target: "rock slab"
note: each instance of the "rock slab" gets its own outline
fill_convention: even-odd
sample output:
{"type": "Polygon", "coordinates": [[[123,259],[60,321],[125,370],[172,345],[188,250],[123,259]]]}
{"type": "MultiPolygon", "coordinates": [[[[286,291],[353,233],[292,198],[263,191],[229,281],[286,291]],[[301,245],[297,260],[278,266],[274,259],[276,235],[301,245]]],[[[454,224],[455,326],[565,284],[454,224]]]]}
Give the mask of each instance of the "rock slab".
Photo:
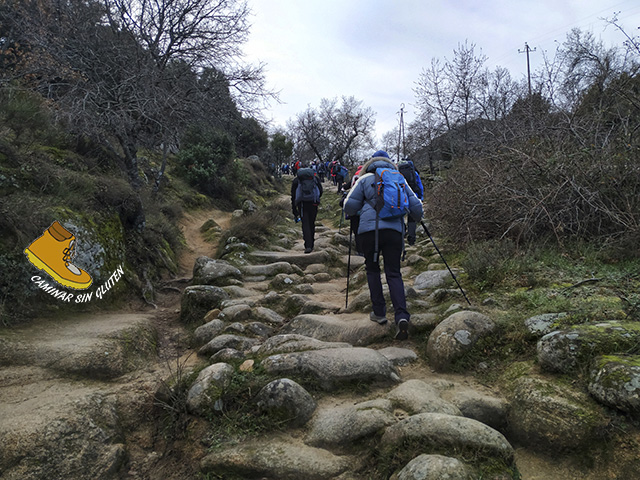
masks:
{"type": "Polygon", "coordinates": [[[269,442],[263,441],[248,442],[238,446],[209,454],[201,462],[201,472],[206,473],[212,473],[219,475],[231,474],[245,478],[272,478],[282,480],[322,480],[336,477],[347,470],[351,465],[353,461],[349,456],[337,456],[325,450],[289,442],[276,441],[269,442]]]}
{"type": "Polygon", "coordinates": [[[386,357],[374,350],[360,347],[351,348],[336,348],[320,350],[279,354],[268,357],[261,362],[267,373],[286,375],[295,374],[312,377],[317,381],[320,387],[326,390],[332,390],[341,385],[359,381],[394,383],[399,381],[399,376],[394,366],[386,357]]]}
{"type": "Polygon", "coordinates": [[[450,364],[461,357],[467,352],[472,349],[479,339],[491,333],[495,328],[494,322],[485,315],[470,311],[461,311],[453,314],[441,322],[433,331],[429,337],[427,345],[427,353],[431,365],[438,371],[446,371],[450,364]]]}

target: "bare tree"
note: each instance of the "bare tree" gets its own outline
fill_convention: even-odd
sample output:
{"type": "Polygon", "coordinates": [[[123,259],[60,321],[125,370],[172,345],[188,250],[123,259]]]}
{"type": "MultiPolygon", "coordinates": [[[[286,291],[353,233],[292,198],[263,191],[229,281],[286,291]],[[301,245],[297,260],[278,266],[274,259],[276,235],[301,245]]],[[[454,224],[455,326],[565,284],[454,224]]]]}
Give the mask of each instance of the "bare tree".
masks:
{"type": "Polygon", "coordinates": [[[381,148],[389,153],[393,158],[393,153],[397,153],[398,149],[399,127],[397,126],[393,129],[388,131],[382,135],[382,139],[381,148]]]}
{"type": "Polygon", "coordinates": [[[436,164],[436,158],[441,160],[444,156],[442,151],[439,151],[440,145],[433,141],[440,135],[444,133],[442,126],[438,121],[436,115],[428,109],[423,108],[416,119],[409,125],[407,139],[409,147],[410,156],[414,157],[415,164],[422,163],[426,160],[430,173],[434,174],[444,166],[440,163],[436,164]],[[420,158],[422,162],[418,161],[420,158]]]}
{"type": "Polygon", "coordinates": [[[488,120],[496,121],[503,120],[507,116],[516,100],[521,97],[523,93],[519,84],[512,79],[508,70],[502,67],[498,67],[492,72],[486,72],[478,79],[478,87],[475,97],[479,110],[479,116],[488,120]]]}
{"type": "Polygon", "coordinates": [[[433,118],[437,118],[437,123],[443,125],[447,130],[451,130],[454,122],[453,112],[452,111],[455,100],[455,92],[451,84],[445,74],[446,68],[439,59],[433,58],[429,68],[422,71],[419,77],[415,91],[418,109],[426,116],[433,118]]]}
{"type": "Polygon", "coordinates": [[[469,44],[466,40],[464,44],[458,44],[458,48],[454,52],[454,56],[452,61],[447,63],[445,69],[446,74],[452,87],[453,97],[453,105],[452,105],[456,123],[464,126],[465,141],[469,139],[466,127],[472,119],[479,116],[479,107],[476,100],[477,95],[480,88],[482,79],[485,74],[483,66],[486,61],[486,56],[482,55],[476,56],[475,51],[475,44],[469,44]]]}
{"type": "Polygon", "coordinates": [[[149,53],[160,68],[164,68],[173,60],[178,58],[192,66],[205,67],[215,67],[224,63],[229,63],[241,54],[239,47],[246,39],[249,26],[247,22],[248,9],[245,1],[233,0],[103,0],[109,22],[119,30],[131,33],[149,53]]]}
{"type": "Polygon", "coordinates": [[[442,63],[437,59],[432,59],[430,67],[421,73],[415,89],[418,107],[431,115],[438,115],[441,121],[449,132],[455,125],[465,125],[475,116],[479,114],[479,107],[476,101],[476,97],[486,76],[483,66],[487,59],[484,55],[475,56],[475,44],[466,43],[460,45],[454,51],[453,60],[442,63]]]}
{"type": "Polygon", "coordinates": [[[264,88],[263,64],[256,66],[243,64],[241,47],[246,42],[250,26],[248,22],[249,9],[245,0],[103,0],[110,24],[119,30],[129,32],[149,53],[160,70],[164,70],[172,62],[178,60],[185,63],[194,70],[213,69],[222,72],[236,99],[242,107],[249,108],[257,97],[271,96],[264,88]]]}
{"type": "Polygon", "coordinates": [[[289,123],[289,134],[294,139],[296,153],[302,153],[308,148],[316,158],[323,162],[336,160],[350,162],[361,157],[359,151],[365,148],[371,148],[373,131],[375,125],[374,112],[353,97],[343,97],[340,104],[337,99],[322,99],[318,110],[311,107],[297,116],[295,120],[289,123]]]}

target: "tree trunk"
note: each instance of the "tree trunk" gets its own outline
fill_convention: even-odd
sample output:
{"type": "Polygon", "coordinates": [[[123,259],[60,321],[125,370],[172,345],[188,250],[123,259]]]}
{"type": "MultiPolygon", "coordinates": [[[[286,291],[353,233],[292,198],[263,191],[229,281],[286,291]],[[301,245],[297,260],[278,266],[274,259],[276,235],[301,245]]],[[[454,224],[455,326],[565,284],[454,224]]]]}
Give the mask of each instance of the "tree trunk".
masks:
{"type": "Polygon", "coordinates": [[[130,182],[136,191],[140,189],[142,185],[141,179],[138,170],[137,149],[134,143],[127,139],[119,137],[119,141],[124,155],[125,165],[130,182]]]}
{"type": "Polygon", "coordinates": [[[162,162],[160,170],[156,177],[155,184],[153,190],[154,194],[158,192],[160,187],[160,184],[165,172],[167,162],[168,152],[168,147],[166,141],[163,145],[163,151],[162,162]]]}

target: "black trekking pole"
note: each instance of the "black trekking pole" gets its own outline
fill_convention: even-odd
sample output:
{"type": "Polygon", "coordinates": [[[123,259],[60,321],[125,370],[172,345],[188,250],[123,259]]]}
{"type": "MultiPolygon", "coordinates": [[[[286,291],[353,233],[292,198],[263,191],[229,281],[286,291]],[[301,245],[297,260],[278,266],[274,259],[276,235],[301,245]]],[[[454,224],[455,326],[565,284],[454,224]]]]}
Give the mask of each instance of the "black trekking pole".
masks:
{"type": "Polygon", "coordinates": [[[436,250],[445,264],[450,273],[468,304],[471,306],[471,303],[467,297],[465,293],[454,274],[439,249],[428,230],[424,222],[421,220],[421,224],[436,250]]]}
{"type": "Polygon", "coordinates": [[[344,208],[344,202],[346,198],[347,194],[343,190],[342,195],[342,197],[340,201],[341,211],[341,216],[339,226],[339,233],[341,233],[342,223],[343,225],[343,220],[345,219],[344,208]]]}
{"type": "Polygon", "coordinates": [[[348,307],[348,294],[349,290],[350,268],[350,260],[352,243],[352,239],[353,231],[350,224],[349,248],[348,251],[347,279],[346,295],[345,302],[345,309],[349,308],[348,307]]]}

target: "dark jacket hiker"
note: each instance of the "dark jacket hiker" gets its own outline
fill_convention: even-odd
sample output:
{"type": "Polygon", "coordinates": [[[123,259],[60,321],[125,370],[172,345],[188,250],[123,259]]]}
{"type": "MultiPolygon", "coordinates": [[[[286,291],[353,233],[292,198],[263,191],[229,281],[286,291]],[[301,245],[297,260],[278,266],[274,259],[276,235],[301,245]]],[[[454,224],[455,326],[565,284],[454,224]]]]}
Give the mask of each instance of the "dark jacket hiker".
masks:
{"type": "MultiPolygon", "coordinates": [[[[423,199],[424,189],[420,176],[412,161],[408,159],[398,163],[398,171],[404,176],[407,181],[407,183],[415,194],[421,200],[423,199]]],[[[410,215],[407,222],[407,241],[409,245],[414,245],[416,240],[416,229],[417,225],[410,215]]]]}
{"type": "Polygon", "coordinates": [[[309,253],[313,250],[315,237],[315,223],[318,207],[323,190],[322,185],[313,169],[309,168],[300,168],[292,182],[291,193],[292,212],[296,221],[302,220],[302,229],[305,249],[305,253],[309,253]]]}

